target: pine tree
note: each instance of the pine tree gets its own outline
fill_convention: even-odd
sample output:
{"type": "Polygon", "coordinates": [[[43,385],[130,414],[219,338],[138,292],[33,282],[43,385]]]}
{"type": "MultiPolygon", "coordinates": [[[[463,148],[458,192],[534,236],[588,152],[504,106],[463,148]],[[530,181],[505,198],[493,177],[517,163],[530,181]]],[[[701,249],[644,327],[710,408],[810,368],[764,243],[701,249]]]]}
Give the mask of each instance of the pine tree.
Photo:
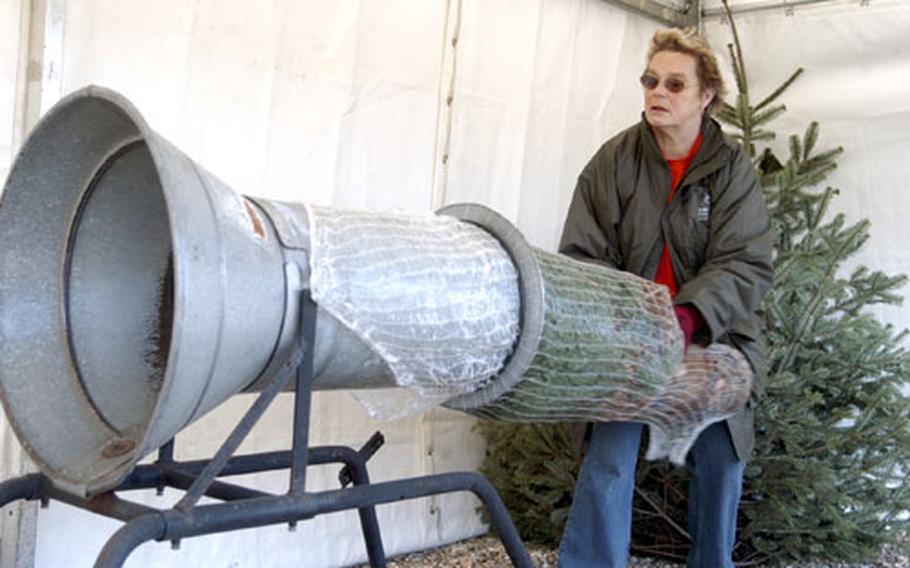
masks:
{"type": "Polygon", "coordinates": [[[570,427],[562,423],[518,423],[483,421],[477,424],[487,443],[487,456],[480,470],[496,487],[523,538],[527,541],[553,546],[557,545],[569,513],[580,462],[570,427]]]}
{"type": "MultiPolygon", "coordinates": [[[[763,305],[769,358],[765,393],[756,409],[756,451],[747,468],[740,514],[736,558],[745,565],[811,558],[857,561],[874,557],[885,543],[894,543],[899,532],[910,529],[910,520],[901,517],[910,507],[910,400],[902,391],[910,379],[910,355],[905,346],[908,335],[878,321],[866,310],[872,305],[900,303],[899,289],[907,279],[860,267],[847,274],[844,265],[869,239],[869,221],[848,222],[843,214],[830,214],[830,205],[840,190],[820,185],[836,167],[843,148],[817,150],[821,127],[813,121],[802,136],[790,136],[786,160],[779,158],[772,147],[776,135],[767,126],[787,109],[778,100],[803,71],[798,69],[773,92],[753,105],[737,30],[728,9],[733,41],[729,47],[738,94],[733,105],[727,105],[717,114],[754,158],[772,217],[775,242],[775,282],[763,305]]],[[[497,485],[525,538],[553,544],[561,537],[579,461],[564,444],[570,431],[566,425],[483,424],[489,447],[483,471],[497,485]]],[[[686,512],[687,475],[684,469],[640,460],[634,508],[633,553],[683,559],[687,551],[686,512]]]]}
{"type": "Polygon", "coordinates": [[[731,125],[753,157],[763,182],[775,229],[775,284],[764,303],[770,357],[766,395],[756,411],[760,429],[755,459],[749,465],[740,516],[741,556],[743,560],[818,557],[849,560],[867,559],[909,525],[900,513],[910,510],[910,484],[905,480],[910,462],[910,398],[901,392],[910,378],[910,356],[905,347],[906,333],[880,323],[866,309],[872,305],[900,303],[898,289],[906,283],[906,276],[891,276],[862,266],[845,275],[844,265],[869,239],[869,221],[863,220],[850,224],[843,214],[830,215],[829,206],[840,190],[830,187],[817,189],[834,168],[843,148],[816,151],[820,127],[813,121],[802,137],[789,137],[789,157],[782,163],[767,146],[758,154],[756,142],[773,140],[773,134],[761,128],[786,109],[775,101],[803,71],[799,69],[760,103],[751,105],[745,65],[735,25],[727,9],[734,40],[729,49],[739,92],[735,106],[726,106],[718,117],[731,125]]]}

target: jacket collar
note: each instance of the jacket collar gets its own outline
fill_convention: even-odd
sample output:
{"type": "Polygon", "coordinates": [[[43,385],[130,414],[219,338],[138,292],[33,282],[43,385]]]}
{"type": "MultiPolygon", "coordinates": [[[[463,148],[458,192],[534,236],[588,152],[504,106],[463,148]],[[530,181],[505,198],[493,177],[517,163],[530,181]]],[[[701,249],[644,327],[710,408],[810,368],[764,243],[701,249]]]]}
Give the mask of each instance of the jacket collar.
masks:
{"type": "MultiPolygon", "coordinates": [[[[702,121],[701,130],[703,138],[701,146],[694,158],[684,179],[698,179],[707,175],[720,168],[728,156],[724,149],[729,147],[731,143],[723,133],[719,123],[709,115],[705,114],[702,121]]],[[[642,113],[639,125],[639,130],[647,160],[654,166],[660,164],[665,165],[666,161],[663,156],[657,143],[653,131],[642,113]]]]}

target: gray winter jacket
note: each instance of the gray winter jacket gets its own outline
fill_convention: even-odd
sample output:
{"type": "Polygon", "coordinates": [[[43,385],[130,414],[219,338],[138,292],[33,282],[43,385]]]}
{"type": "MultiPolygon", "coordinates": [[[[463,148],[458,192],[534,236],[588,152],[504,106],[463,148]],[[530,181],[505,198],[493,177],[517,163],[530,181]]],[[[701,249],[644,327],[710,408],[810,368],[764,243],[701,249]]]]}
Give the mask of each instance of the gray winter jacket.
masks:
{"type": "Polygon", "coordinates": [[[707,116],[702,123],[703,142],[668,205],[671,175],[650,128],[645,120],[605,142],[580,174],[565,223],[559,251],[579,260],[601,263],[651,279],[655,277],[665,241],[680,289],[674,303],[694,305],[707,322],[695,337],[694,342],[720,342],[734,346],[746,355],[755,372],[753,400],[739,413],[727,420],[737,455],[746,462],[754,445],[752,404],[763,386],[765,363],[761,339],[762,324],[757,310],[772,281],[772,244],[771,225],[760,184],[749,159],[742,147],[726,138],[715,120],[707,116]]]}

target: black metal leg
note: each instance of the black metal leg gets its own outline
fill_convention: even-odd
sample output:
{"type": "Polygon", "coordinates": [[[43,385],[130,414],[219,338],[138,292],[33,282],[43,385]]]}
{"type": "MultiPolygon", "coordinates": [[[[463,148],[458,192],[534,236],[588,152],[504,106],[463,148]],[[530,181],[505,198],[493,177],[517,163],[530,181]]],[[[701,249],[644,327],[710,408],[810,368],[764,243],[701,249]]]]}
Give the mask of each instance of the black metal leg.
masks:
{"type": "MultiPolygon", "coordinates": [[[[383,568],[387,565],[377,516],[373,504],[368,505],[357,509],[370,565],[374,568],[383,568]]],[[[356,486],[366,486],[370,484],[366,464],[366,460],[363,453],[348,449],[341,458],[346,465],[345,469],[356,486]]]]}
{"type": "Polygon", "coordinates": [[[29,474],[24,476],[5,481],[0,484],[0,507],[18,499],[34,500],[39,498],[40,490],[45,478],[42,474],[29,474]]]}
{"type": "Polygon", "coordinates": [[[345,489],[306,494],[301,496],[290,495],[249,499],[239,502],[199,505],[187,511],[168,510],[161,513],[165,523],[165,533],[161,539],[178,540],[182,538],[307,519],[322,514],[360,508],[450,492],[471,491],[481,499],[489,511],[494,526],[514,566],[531,568],[533,564],[501,500],[492,485],[480,474],[464,472],[426,476],[357,486],[345,489]]]}
{"type": "Polygon", "coordinates": [[[483,501],[490,516],[494,529],[502,542],[514,566],[524,566],[533,567],[533,563],[505,506],[492,484],[484,477],[478,474],[473,474],[477,477],[471,490],[483,501]]]}
{"type": "Polygon", "coordinates": [[[123,565],[130,554],[139,546],[148,541],[161,539],[165,532],[165,521],[160,513],[154,513],[135,518],[124,525],[107,541],[95,563],[95,568],[119,568],[123,565]]]}
{"type": "MultiPolygon", "coordinates": [[[[273,494],[233,484],[219,481],[213,481],[208,487],[205,492],[206,496],[223,501],[232,501],[257,497],[267,497],[273,494]]],[[[197,475],[191,473],[187,473],[180,470],[171,468],[167,472],[167,485],[180,489],[187,490],[196,482],[197,475]]]]}
{"type": "MultiPolygon", "coordinates": [[[[314,452],[323,462],[340,461],[349,465],[356,485],[351,488],[300,495],[252,496],[221,504],[193,506],[185,510],[174,509],[149,512],[149,508],[118,500],[112,492],[89,500],[64,494],[50,486],[42,474],[34,474],[0,483],[0,501],[4,504],[16,499],[52,498],[116,518],[131,519],[109,539],[95,563],[96,568],[119,568],[137,546],[152,540],[178,540],[184,537],[202,535],[306,519],[322,514],[358,508],[371,566],[385,566],[385,558],[375,514],[375,505],[464,490],[471,491],[481,499],[490,514],[491,521],[514,566],[525,568],[533,564],[504,505],[490,482],[480,474],[468,472],[434,475],[374,484],[370,484],[363,457],[352,448],[318,448],[331,450],[331,457],[324,452],[314,452]]],[[[154,476],[145,474],[149,481],[154,482],[154,476]]]]}
{"type": "Polygon", "coordinates": [[[156,463],[164,465],[172,464],[174,461],[174,439],[172,438],[158,449],[158,456],[156,463]]]}
{"type": "Polygon", "coordinates": [[[195,505],[221,471],[240,444],[274,399],[281,391],[284,385],[299,365],[302,353],[295,351],[288,363],[278,372],[276,376],[259,396],[231,433],[228,438],[199,475],[196,481],[174,508],[186,510],[195,505]]]}
{"type": "MultiPolygon", "coordinates": [[[[171,438],[170,440],[161,446],[158,450],[158,455],[155,464],[157,466],[171,466],[174,462],[174,451],[175,439],[171,438]]],[[[163,495],[166,486],[165,482],[166,476],[160,475],[158,484],[156,486],[156,494],[159,496],[163,495]]]]}
{"type": "Polygon", "coordinates": [[[297,369],[292,457],[289,492],[294,495],[302,495],[305,490],[306,469],[308,461],[309,431],[313,374],[314,347],[317,306],[312,300],[308,290],[304,290],[301,294],[301,308],[299,337],[302,359],[297,369]]]}

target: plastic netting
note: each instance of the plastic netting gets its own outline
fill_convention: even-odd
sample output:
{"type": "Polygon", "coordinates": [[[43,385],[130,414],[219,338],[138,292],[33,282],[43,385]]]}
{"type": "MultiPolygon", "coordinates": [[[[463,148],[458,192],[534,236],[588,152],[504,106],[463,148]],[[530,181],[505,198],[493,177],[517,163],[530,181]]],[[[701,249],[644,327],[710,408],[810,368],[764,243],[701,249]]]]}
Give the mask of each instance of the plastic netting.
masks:
{"type": "Polygon", "coordinates": [[[543,332],[536,354],[521,379],[506,393],[468,412],[489,419],[523,422],[560,421],[627,421],[647,423],[650,427],[648,459],[667,458],[680,464],[702,429],[739,411],[750,397],[752,370],[742,353],[720,343],[703,348],[693,344],[683,356],[683,340],[666,287],[631,274],[535,249],[545,284],[545,315],[543,332]]]}
{"type": "Polygon", "coordinates": [[[752,371],[742,354],[724,345],[691,346],[684,358],[683,341],[666,288],[631,274],[533,249],[533,254],[543,276],[544,296],[543,330],[529,365],[504,394],[487,388],[506,363],[518,338],[521,306],[518,272],[498,241],[483,229],[444,215],[364,212],[309,206],[307,210],[311,239],[311,288],[314,300],[368,343],[386,362],[403,388],[352,392],[375,418],[390,418],[416,414],[453,398],[473,393],[471,408],[458,407],[476,416],[505,421],[637,421],[650,425],[648,459],[666,457],[680,464],[699,433],[710,424],[736,413],[749,399],[752,371]]]}
{"type": "Polygon", "coordinates": [[[405,212],[385,214],[307,206],[311,240],[310,258],[312,299],[367,342],[386,362],[403,389],[351,391],[375,418],[392,418],[420,413],[459,394],[475,391],[492,378],[502,367],[518,336],[520,303],[517,272],[501,245],[483,230],[450,217],[405,212]]]}

